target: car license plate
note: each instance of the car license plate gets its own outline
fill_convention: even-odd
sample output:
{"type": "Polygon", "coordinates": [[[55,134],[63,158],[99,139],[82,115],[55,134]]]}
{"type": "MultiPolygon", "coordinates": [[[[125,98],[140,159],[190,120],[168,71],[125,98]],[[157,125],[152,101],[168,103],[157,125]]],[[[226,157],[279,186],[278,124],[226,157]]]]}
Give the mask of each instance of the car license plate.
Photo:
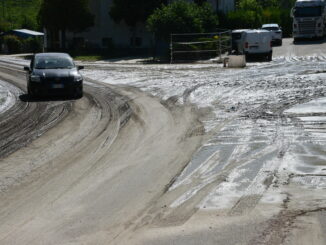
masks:
{"type": "Polygon", "coordinates": [[[56,89],[63,88],[64,88],[64,85],[62,84],[52,84],[52,88],[56,89]]]}

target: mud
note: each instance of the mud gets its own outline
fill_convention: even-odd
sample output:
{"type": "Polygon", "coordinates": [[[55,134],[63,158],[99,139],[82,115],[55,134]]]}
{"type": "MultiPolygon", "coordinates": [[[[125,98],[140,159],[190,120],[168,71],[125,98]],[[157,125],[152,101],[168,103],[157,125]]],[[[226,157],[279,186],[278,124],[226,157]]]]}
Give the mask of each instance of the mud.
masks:
{"type": "MultiPolygon", "coordinates": [[[[19,244],[38,241],[48,244],[95,244],[268,244],[272,245],[291,244],[305,244],[304,241],[313,241],[313,244],[323,245],[325,240],[325,189],[326,159],[325,155],[326,125],[325,97],[326,93],[326,56],[323,52],[326,43],[295,45],[286,39],[283,46],[275,49],[273,62],[250,62],[245,69],[225,69],[218,64],[170,65],[147,65],[109,62],[87,63],[85,71],[87,96],[79,101],[47,101],[27,102],[16,100],[15,105],[0,115],[12,122],[15,108],[28,123],[29,118],[34,118],[35,124],[30,131],[24,128],[24,123],[15,126],[16,130],[5,127],[12,133],[4,136],[8,140],[13,133],[12,150],[2,153],[2,186],[8,186],[7,190],[0,202],[1,207],[0,218],[7,221],[0,227],[0,241],[19,244]],[[28,160],[29,169],[18,160],[24,155],[28,160]],[[19,139],[19,132],[23,132],[19,142],[27,142],[20,145],[14,139],[19,139]],[[47,113],[53,116],[51,127],[46,120],[51,118],[47,113]],[[18,164],[14,169],[7,168],[13,163],[18,164]],[[37,135],[36,139],[27,134],[37,135]],[[51,145],[51,151],[46,145],[51,145]]],[[[13,83],[24,91],[24,86],[14,78],[8,79],[11,71],[6,71],[1,80],[13,83]]],[[[23,64],[10,60],[10,69],[14,70],[23,64]]]]}

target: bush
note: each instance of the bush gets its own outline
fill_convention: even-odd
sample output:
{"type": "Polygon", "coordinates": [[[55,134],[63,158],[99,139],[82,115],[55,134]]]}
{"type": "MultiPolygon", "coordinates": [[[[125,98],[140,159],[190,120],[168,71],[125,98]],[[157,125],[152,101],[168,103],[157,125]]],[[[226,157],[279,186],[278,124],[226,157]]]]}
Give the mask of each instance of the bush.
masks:
{"type": "Polygon", "coordinates": [[[42,40],[37,38],[28,38],[22,42],[23,44],[23,51],[26,52],[30,52],[34,53],[41,52],[42,50],[42,40]]]}
{"type": "Polygon", "coordinates": [[[22,51],[23,45],[21,41],[18,37],[11,35],[9,35],[4,37],[4,44],[7,46],[9,54],[10,53],[20,53],[22,51]]]}

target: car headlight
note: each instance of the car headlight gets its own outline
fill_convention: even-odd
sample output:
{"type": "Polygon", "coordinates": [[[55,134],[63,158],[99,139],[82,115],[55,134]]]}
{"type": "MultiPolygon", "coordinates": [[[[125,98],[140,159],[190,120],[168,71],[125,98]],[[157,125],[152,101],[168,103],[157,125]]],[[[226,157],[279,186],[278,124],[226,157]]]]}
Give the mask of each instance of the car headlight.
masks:
{"type": "Polygon", "coordinates": [[[83,79],[81,75],[77,75],[75,76],[74,77],[74,82],[79,82],[83,80],[83,79]]]}
{"type": "Polygon", "coordinates": [[[41,81],[41,77],[37,75],[31,75],[31,81],[34,82],[40,82],[41,81]]]}

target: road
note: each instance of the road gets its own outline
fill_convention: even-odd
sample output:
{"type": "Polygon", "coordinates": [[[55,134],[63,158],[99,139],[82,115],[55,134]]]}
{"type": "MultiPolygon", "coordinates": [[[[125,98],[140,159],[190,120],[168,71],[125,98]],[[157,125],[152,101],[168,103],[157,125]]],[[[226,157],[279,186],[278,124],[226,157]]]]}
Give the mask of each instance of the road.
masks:
{"type": "Polygon", "coordinates": [[[0,57],[0,84],[12,98],[0,112],[0,221],[0,244],[211,244],[268,244],[272,245],[291,244],[325,244],[326,225],[325,221],[326,211],[326,157],[325,153],[326,109],[326,57],[323,43],[305,43],[293,45],[291,39],[285,39],[283,46],[274,49],[273,62],[251,63],[244,69],[225,69],[215,64],[165,65],[122,64],[103,62],[85,64],[86,94],[81,100],[58,99],[45,101],[29,101],[25,93],[24,73],[20,71],[24,62],[0,57]]]}

